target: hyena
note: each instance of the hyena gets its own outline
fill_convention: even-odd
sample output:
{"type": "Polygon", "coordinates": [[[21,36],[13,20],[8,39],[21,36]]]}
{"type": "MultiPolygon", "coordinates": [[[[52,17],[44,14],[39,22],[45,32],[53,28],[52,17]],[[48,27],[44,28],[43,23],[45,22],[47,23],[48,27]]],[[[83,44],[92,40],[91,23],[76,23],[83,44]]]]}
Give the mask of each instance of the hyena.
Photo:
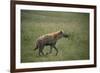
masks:
{"type": "Polygon", "coordinates": [[[56,56],[58,54],[58,50],[55,45],[56,45],[56,42],[63,37],[67,38],[69,36],[62,31],[58,31],[56,32],[55,32],[47,34],[44,35],[39,37],[36,42],[36,46],[34,50],[39,49],[39,55],[44,55],[44,54],[43,50],[45,46],[50,46],[50,51],[46,54],[50,54],[52,51],[52,49],[53,47],[56,51],[56,56]]]}

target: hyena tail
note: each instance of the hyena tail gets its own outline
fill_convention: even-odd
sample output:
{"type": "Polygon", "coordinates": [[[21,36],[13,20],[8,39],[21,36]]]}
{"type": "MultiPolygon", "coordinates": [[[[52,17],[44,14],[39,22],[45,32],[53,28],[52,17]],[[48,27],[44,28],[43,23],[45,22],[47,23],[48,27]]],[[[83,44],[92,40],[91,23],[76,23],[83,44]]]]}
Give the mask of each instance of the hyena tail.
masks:
{"type": "Polygon", "coordinates": [[[37,44],[34,50],[34,51],[38,49],[38,45],[37,44]]]}
{"type": "Polygon", "coordinates": [[[37,40],[35,49],[33,50],[35,50],[39,49],[41,45],[41,41],[39,40],[37,40]]]}

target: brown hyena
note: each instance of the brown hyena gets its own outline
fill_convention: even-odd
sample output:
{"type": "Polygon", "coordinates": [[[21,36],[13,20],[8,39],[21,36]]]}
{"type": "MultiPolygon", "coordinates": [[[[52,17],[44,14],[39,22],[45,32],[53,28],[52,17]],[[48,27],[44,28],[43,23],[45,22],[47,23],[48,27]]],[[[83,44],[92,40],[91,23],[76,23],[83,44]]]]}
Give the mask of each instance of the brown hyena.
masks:
{"type": "Polygon", "coordinates": [[[45,46],[50,46],[50,50],[49,53],[46,54],[50,54],[52,52],[52,48],[54,48],[56,51],[56,56],[58,54],[58,50],[55,45],[56,45],[56,42],[63,37],[67,37],[69,36],[62,31],[58,31],[56,32],[50,33],[42,36],[38,38],[36,42],[36,46],[34,50],[39,49],[39,55],[42,55],[40,54],[44,55],[44,54],[43,50],[45,46]]]}

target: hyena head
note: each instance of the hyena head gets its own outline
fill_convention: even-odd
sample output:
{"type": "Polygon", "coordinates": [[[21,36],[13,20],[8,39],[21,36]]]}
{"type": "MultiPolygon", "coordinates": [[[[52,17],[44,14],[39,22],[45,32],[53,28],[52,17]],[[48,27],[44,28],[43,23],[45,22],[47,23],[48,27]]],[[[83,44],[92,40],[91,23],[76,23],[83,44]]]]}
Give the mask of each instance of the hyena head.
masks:
{"type": "Polygon", "coordinates": [[[64,33],[65,32],[61,30],[57,32],[59,33],[59,37],[60,38],[65,37],[63,38],[68,38],[70,36],[68,34],[64,33]]]}

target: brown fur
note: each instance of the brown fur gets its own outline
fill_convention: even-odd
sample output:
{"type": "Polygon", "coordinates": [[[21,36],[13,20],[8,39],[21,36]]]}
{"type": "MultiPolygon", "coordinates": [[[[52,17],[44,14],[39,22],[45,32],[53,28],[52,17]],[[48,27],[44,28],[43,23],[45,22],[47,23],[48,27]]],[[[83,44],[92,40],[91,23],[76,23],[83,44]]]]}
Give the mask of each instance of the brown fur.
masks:
{"type": "Polygon", "coordinates": [[[56,47],[55,48],[56,43],[60,38],[64,37],[64,33],[62,31],[58,31],[56,32],[50,33],[42,36],[37,39],[35,51],[37,49],[39,49],[39,55],[42,55],[40,54],[44,55],[43,50],[44,47],[46,46],[50,46],[51,47],[50,54],[53,47],[55,49],[57,53],[56,54],[57,56],[58,51],[56,47]]]}

